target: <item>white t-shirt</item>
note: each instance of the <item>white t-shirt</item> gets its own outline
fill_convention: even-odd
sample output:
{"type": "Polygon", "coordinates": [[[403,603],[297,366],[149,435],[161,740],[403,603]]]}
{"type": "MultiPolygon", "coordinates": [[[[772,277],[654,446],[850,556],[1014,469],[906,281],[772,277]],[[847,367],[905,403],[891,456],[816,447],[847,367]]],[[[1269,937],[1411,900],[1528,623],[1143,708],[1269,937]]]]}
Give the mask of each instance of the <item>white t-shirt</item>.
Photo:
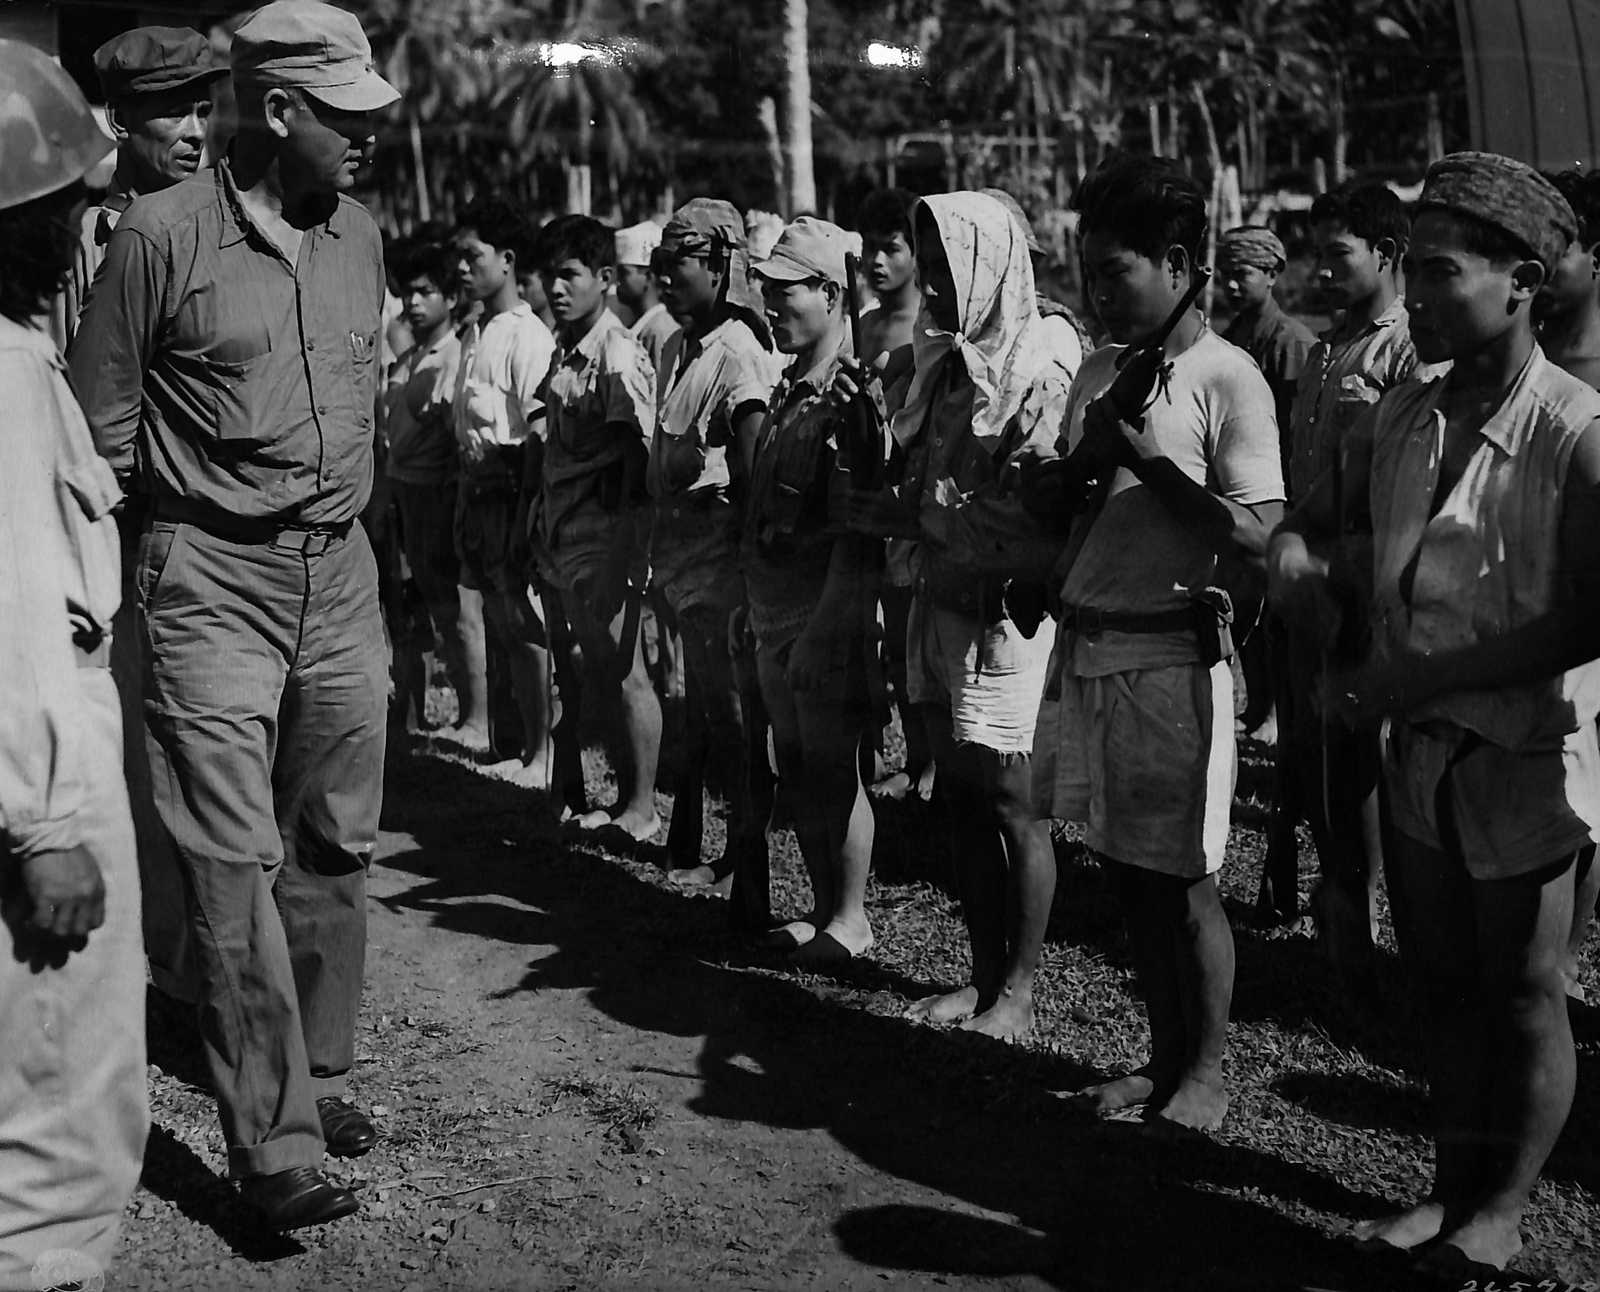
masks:
{"type": "MultiPolygon", "coordinates": [[[[1250,356],[1206,329],[1192,346],[1174,359],[1145,416],[1145,430],[1188,477],[1222,499],[1249,506],[1282,501],[1285,496],[1272,391],[1250,356]]],[[[1169,611],[1190,605],[1187,589],[1202,587],[1213,581],[1214,557],[1150,490],[1127,468],[1118,468],[1105,507],[1087,523],[1091,526],[1062,586],[1062,603],[1076,608],[1141,613],[1169,611]]],[[[1199,657],[1195,633],[1106,633],[1075,637],[1070,669],[1076,676],[1101,676],[1112,672],[1192,663],[1199,657]]],[[[1082,438],[1085,410],[1111,385],[1122,346],[1100,348],[1085,361],[1071,389],[1060,449],[1064,456],[1082,438]]]]}

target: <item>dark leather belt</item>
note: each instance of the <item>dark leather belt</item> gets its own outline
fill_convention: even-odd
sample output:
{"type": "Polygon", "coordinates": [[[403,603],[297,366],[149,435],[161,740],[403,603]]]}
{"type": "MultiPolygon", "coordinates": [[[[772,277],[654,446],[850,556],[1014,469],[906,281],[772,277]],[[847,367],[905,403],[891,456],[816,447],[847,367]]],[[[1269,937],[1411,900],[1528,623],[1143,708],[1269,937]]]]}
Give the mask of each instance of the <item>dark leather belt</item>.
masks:
{"type": "Polygon", "coordinates": [[[1196,615],[1193,607],[1156,612],[1128,612],[1101,610],[1095,608],[1063,606],[1060,618],[1062,628],[1088,637],[1107,631],[1112,631],[1135,634],[1192,631],[1196,623],[1196,615]]]}
{"type": "Polygon", "coordinates": [[[214,512],[197,510],[164,502],[156,510],[155,521],[189,525],[214,537],[237,544],[266,546],[313,555],[319,554],[333,543],[343,541],[355,524],[354,520],[309,524],[266,519],[220,516],[214,512]]]}

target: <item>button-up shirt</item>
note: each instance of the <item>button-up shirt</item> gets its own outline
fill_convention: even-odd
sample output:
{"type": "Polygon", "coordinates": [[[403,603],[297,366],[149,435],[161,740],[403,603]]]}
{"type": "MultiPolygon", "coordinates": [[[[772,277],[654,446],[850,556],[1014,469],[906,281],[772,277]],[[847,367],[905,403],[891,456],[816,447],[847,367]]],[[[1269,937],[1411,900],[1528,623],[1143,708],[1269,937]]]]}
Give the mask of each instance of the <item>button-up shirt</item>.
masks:
{"type": "Polygon", "coordinates": [[[1245,350],[1258,365],[1272,392],[1277,417],[1286,483],[1289,469],[1293,408],[1299,381],[1318,343],[1316,335],[1302,323],[1286,314],[1270,295],[1259,310],[1239,315],[1222,334],[1223,339],[1245,350]]]}
{"type": "Polygon", "coordinates": [[[651,494],[658,498],[671,496],[674,492],[726,494],[732,479],[729,457],[739,408],[749,405],[765,406],[779,376],[776,362],[744,320],[733,316],[720,322],[703,336],[690,342],[680,329],[668,342],[659,374],[658,416],[648,476],[651,494]],[[700,474],[685,490],[673,491],[663,470],[667,439],[686,441],[703,452],[700,474]]]}
{"type": "Polygon", "coordinates": [[[667,343],[673,335],[679,331],[679,326],[664,305],[658,302],[647,310],[635,321],[630,330],[644,347],[655,369],[659,372],[667,343]]]}
{"type": "Polygon", "coordinates": [[[112,233],[100,275],[70,354],[72,377],[100,450],[123,480],[134,471],[136,444],[157,513],[169,502],[192,518],[334,524],[356,518],[367,500],[372,481],[380,316],[384,287],[380,235],[367,210],[341,195],[325,223],[307,230],[293,265],[243,208],[226,161],[215,168],[134,202],[112,233]]]}
{"type": "Polygon", "coordinates": [[[415,345],[395,360],[386,385],[384,399],[384,431],[387,448],[386,476],[401,482],[421,485],[443,483],[456,472],[456,447],[452,424],[452,412],[460,355],[460,340],[449,326],[429,345],[415,345]]]}
{"type": "Polygon", "coordinates": [[[560,524],[594,492],[596,476],[623,460],[630,442],[647,451],[655,424],[655,373],[643,346],[610,310],[604,310],[584,337],[558,353],[545,385],[546,449],[542,471],[540,526],[545,542],[555,545],[560,524]]]}
{"type": "Polygon", "coordinates": [[[463,470],[469,477],[481,475],[500,476],[508,469],[500,450],[518,448],[532,435],[543,436],[541,391],[555,353],[555,338],[526,302],[519,299],[513,307],[468,324],[461,334],[461,355],[454,405],[454,428],[463,470]]]}
{"type": "MultiPolygon", "coordinates": [[[[1433,512],[1446,424],[1441,402],[1447,379],[1413,383],[1386,396],[1363,431],[1373,439],[1370,493],[1374,546],[1375,645],[1379,651],[1445,652],[1511,633],[1550,611],[1556,593],[1563,494],[1576,441],[1600,418],[1600,393],[1552,365],[1537,347],[1499,407],[1484,423],[1461,477],[1433,512]]],[[[1449,691],[1424,704],[1416,717],[1448,720],[1503,748],[1518,750],[1560,748],[1564,737],[1593,722],[1600,707],[1600,662],[1592,662],[1542,682],[1475,692],[1449,691]]]]}
{"type": "Polygon", "coordinates": [[[1296,498],[1304,498],[1314,482],[1333,465],[1345,434],[1384,393],[1414,376],[1419,365],[1409,333],[1409,321],[1403,298],[1399,298],[1356,334],[1346,336],[1336,328],[1324,333],[1301,373],[1292,409],[1289,492],[1296,498]]]}
{"type": "Polygon", "coordinates": [[[107,634],[121,595],[118,538],[111,510],[121,497],[109,467],[99,457],[67,381],[65,365],[45,333],[0,318],[0,487],[0,714],[0,851],[22,856],[71,847],[80,842],[81,808],[87,791],[87,765],[79,744],[86,730],[73,639],[92,643],[107,634]]]}
{"type": "Polygon", "coordinates": [[[834,537],[827,532],[827,483],[837,457],[841,411],[828,395],[843,357],[851,352],[847,337],[840,349],[808,373],[787,372],[774,391],[757,441],[742,540],[742,554],[753,626],[758,635],[802,626],[822,593],[831,559],[834,537]]]}

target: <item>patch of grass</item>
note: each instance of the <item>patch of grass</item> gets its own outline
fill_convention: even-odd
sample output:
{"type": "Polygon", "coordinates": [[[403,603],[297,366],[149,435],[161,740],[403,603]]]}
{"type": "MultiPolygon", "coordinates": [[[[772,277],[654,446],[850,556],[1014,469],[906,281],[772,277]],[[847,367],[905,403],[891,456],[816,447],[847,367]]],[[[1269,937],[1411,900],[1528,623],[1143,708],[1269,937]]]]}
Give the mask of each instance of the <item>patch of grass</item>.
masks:
{"type": "Polygon", "coordinates": [[[659,1103],[655,1096],[631,1083],[624,1083],[608,1077],[580,1077],[547,1078],[544,1083],[547,1093],[541,1112],[552,1112],[569,1099],[576,1102],[583,1115],[612,1131],[632,1130],[643,1131],[653,1124],[660,1114],[659,1103]]]}

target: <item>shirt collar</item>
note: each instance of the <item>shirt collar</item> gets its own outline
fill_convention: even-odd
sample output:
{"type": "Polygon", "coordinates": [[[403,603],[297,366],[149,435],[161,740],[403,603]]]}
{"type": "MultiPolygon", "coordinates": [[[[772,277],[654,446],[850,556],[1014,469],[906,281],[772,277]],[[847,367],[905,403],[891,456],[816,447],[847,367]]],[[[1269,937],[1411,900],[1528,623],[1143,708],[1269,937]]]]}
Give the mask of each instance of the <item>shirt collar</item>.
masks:
{"type": "MultiPolygon", "coordinates": [[[[1509,456],[1515,457],[1526,437],[1528,401],[1525,394],[1543,373],[1549,362],[1536,342],[1522,369],[1507,390],[1499,405],[1479,429],[1479,434],[1509,456]]],[[[1441,391],[1447,383],[1440,381],[1441,391]]]]}
{"type": "Polygon", "coordinates": [[[792,392],[804,389],[815,395],[820,395],[830,388],[844,358],[853,356],[854,352],[849,333],[847,328],[838,348],[832,355],[805,374],[795,376],[790,369],[786,369],[783,379],[782,399],[787,399],[792,392]]]}
{"type": "Polygon", "coordinates": [[[562,350],[561,361],[577,369],[582,369],[599,356],[606,337],[610,332],[624,328],[620,320],[608,307],[603,309],[588,331],[574,344],[562,350]]]}
{"type": "MultiPolygon", "coordinates": [[[[268,246],[276,249],[276,244],[263,232],[244,206],[233,178],[229,158],[220,158],[213,171],[221,221],[218,247],[226,248],[247,240],[253,233],[268,246]]],[[[342,237],[346,219],[343,202],[335,197],[335,205],[327,221],[307,229],[307,233],[324,232],[333,237],[342,237]]]]}
{"type": "Polygon", "coordinates": [[[1336,323],[1321,335],[1320,339],[1331,347],[1389,328],[1406,319],[1405,295],[1400,294],[1379,315],[1375,317],[1359,332],[1347,333],[1341,323],[1336,323]]]}

